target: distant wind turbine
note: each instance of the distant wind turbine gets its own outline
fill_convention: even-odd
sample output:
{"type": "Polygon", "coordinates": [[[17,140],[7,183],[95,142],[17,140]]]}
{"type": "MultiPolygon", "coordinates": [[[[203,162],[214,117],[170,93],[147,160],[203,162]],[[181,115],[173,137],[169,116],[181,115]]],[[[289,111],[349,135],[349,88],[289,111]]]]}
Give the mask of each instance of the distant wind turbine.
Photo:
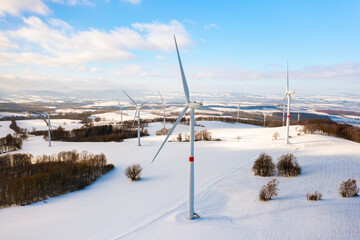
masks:
{"type": "Polygon", "coordinates": [[[123,116],[122,112],[123,106],[121,105],[119,100],[117,99],[118,104],[120,108],[121,120],[121,125],[123,125],[123,116]]]}
{"type": "Polygon", "coordinates": [[[152,100],[153,99],[151,99],[140,105],[136,104],[136,102],[124,91],[123,91],[134,104],[136,108],[135,114],[134,117],[135,120],[137,114],[138,118],[138,135],[137,133],[138,137],[138,146],[141,146],[140,141],[140,111],[143,106],[152,100]]]}
{"type": "Polygon", "coordinates": [[[240,118],[240,105],[241,107],[242,100],[241,100],[238,106],[238,121],[240,118]]]}
{"type": "Polygon", "coordinates": [[[158,91],[158,92],[162,101],[163,105],[163,113],[164,119],[163,123],[164,125],[164,129],[166,129],[166,114],[165,113],[166,103],[162,97],[162,96],[159,90],[158,91]]]}
{"type": "MultiPolygon", "coordinates": [[[[289,134],[290,116],[290,107],[291,95],[296,92],[294,91],[289,91],[289,79],[288,62],[287,65],[287,77],[286,88],[286,92],[283,99],[283,108],[284,109],[285,100],[286,97],[288,97],[287,109],[287,113],[286,130],[286,144],[289,144],[289,134]]],[[[283,112],[285,111],[283,110],[283,112]]]]}
{"type": "Polygon", "coordinates": [[[180,114],[164,141],[160,147],[152,161],[153,163],[156,158],[166,142],[188,109],[190,109],[190,148],[189,165],[188,188],[188,194],[187,215],[187,219],[193,219],[199,217],[194,211],[194,126],[195,120],[194,122],[195,109],[214,110],[204,106],[202,102],[195,102],[197,101],[191,102],[190,100],[190,96],[188,87],[186,79],[181,61],[179,52],[175,36],[174,38],[178,59],[182,80],[183,87],[185,96],[185,106],[183,110],[180,114]]]}
{"type": "Polygon", "coordinates": [[[52,114],[57,110],[53,110],[53,111],[47,113],[43,112],[36,112],[43,116],[47,117],[48,119],[48,135],[49,147],[51,147],[51,123],[50,118],[51,114],[52,114]]]}

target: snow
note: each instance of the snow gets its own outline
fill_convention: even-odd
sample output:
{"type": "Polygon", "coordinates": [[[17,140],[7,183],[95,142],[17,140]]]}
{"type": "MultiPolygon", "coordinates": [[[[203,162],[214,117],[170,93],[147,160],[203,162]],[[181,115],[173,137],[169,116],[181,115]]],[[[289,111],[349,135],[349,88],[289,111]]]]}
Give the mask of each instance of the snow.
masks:
{"type": "MultiPolygon", "coordinates": [[[[137,139],[128,139],[120,143],[85,143],[53,142],[53,147],[47,147],[47,142],[40,137],[31,136],[23,145],[23,149],[17,152],[27,152],[33,154],[55,154],[61,151],[74,149],[106,154],[109,162],[114,164],[116,168],[85,189],[53,198],[26,206],[18,206],[0,209],[0,225],[1,239],[248,239],[357,239],[360,235],[360,197],[348,198],[344,199],[339,196],[337,189],[341,182],[350,178],[360,179],[360,144],[342,139],[319,135],[297,135],[297,126],[291,126],[292,144],[288,146],[284,144],[284,136],[285,128],[269,128],[255,127],[249,125],[199,121],[215,137],[224,140],[219,142],[195,142],[195,211],[202,217],[191,221],[186,219],[187,184],[189,143],[168,142],[154,163],[150,163],[165,136],[153,136],[154,132],[162,127],[161,123],[150,124],[148,128],[151,136],[142,138],[142,147],[137,147],[137,139]],[[281,154],[292,153],[296,156],[303,171],[299,177],[287,178],[274,176],[266,178],[253,176],[251,170],[254,160],[262,151],[273,156],[274,162],[281,154]],[[279,179],[279,196],[268,202],[259,202],[258,197],[259,189],[273,178],[279,179]],[[143,167],[143,178],[137,182],[131,182],[123,174],[125,168],[132,163],[140,163],[143,167]],[[323,200],[315,202],[306,201],[305,193],[319,190],[323,195],[323,200]],[[272,140],[272,134],[277,131],[281,134],[279,140],[272,140]],[[241,137],[238,143],[237,136],[241,137]]],[[[180,132],[188,132],[189,126],[179,124],[173,136],[180,132]]]]}
{"type": "Polygon", "coordinates": [[[7,136],[5,135],[16,133],[11,129],[9,128],[11,127],[9,127],[11,123],[11,121],[0,121],[0,138],[3,137],[7,136]]]}
{"type": "MultiPolygon", "coordinates": [[[[40,119],[36,119],[32,120],[18,120],[16,121],[17,125],[21,128],[27,129],[29,132],[33,131],[33,127],[35,127],[37,131],[38,130],[48,130],[47,124],[46,124],[44,120],[40,119]]],[[[50,119],[52,129],[55,129],[61,126],[66,130],[70,130],[75,128],[79,128],[83,126],[80,122],[79,120],[59,119],[50,119]]]]}
{"type": "Polygon", "coordinates": [[[0,118],[11,117],[19,117],[26,116],[29,114],[24,113],[20,113],[8,112],[0,112],[0,118]]]}

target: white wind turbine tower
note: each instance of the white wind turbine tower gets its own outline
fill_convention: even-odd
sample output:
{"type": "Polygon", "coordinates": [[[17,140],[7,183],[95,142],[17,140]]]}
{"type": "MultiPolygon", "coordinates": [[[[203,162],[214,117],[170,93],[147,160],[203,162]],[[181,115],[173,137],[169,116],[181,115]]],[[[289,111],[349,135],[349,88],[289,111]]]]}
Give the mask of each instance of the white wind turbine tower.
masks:
{"type": "Polygon", "coordinates": [[[124,91],[123,91],[134,104],[136,108],[135,114],[134,117],[134,121],[136,117],[137,114],[138,118],[138,135],[137,133],[138,137],[138,146],[141,146],[140,141],[140,111],[143,106],[147,103],[151,101],[153,99],[151,99],[140,105],[136,104],[136,102],[124,91]]]}
{"type": "Polygon", "coordinates": [[[123,125],[123,114],[122,113],[123,107],[120,103],[118,99],[117,99],[119,107],[120,107],[121,121],[121,125],[123,125]]]}
{"type": "Polygon", "coordinates": [[[183,69],[177,44],[175,36],[174,38],[178,59],[182,80],[183,87],[186,101],[185,106],[183,110],[180,114],[164,141],[160,147],[152,161],[153,163],[156,158],[164,145],[188,109],[190,109],[190,148],[189,165],[188,188],[188,195],[187,214],[187,218],[190,219],[198,218],[199,217],[194,211],[194,123],[195,123],[194,119],[195,109],[214,110],[203,106],[202,102],[195,102],[197,101],[191,102],[190,100],[190,96],[188,87],[187,83],[183,69]]]}
{"type": "Polygon", "coordinates": [[[238,106],[238,121],[240,118],[240,106],[242,102],[242,100],[241,100],[238,106]]]}
{"type": "Polygon", "coordinates": [[[51,147],[51,123],[50,118],[51,114],[52,114],[57,110],[53,110],[53,111],[47,113],[43,112],[36,112],[39,113],[41,115],[42,115],[48,118],[48,135],[49,147],[51,147]]]}
{"type": "Polygon", "coordinates": [[[159,89],[158,92],[162,101],[163,105],[163,113],[164,119],[163,123],[164,125],[164,129],[166,129],[166,114],[165,113],[166,103],[162,97],[162,94],[161,96],[159,89]]]}
{"type": "Polygon", "coordinates": [[[289,79],[288,66],[288,62],[287,65],[287,77],[286,88],[286,92],[283,99],[283,108],[284,110],[285,98],[288,97],[287,109],[287,113],[286,130],[286,144],[289,144],[289,134],[290,116],[290,107],[291,95],[296,92],[294,91],[289,91],[289,79]]]}

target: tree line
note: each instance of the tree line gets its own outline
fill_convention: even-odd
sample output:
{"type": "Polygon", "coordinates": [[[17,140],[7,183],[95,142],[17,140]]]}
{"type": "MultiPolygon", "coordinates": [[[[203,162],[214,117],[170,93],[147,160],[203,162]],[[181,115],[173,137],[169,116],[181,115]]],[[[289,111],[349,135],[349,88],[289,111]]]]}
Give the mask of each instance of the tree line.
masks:
{"type": "MultiPolygon", "coordinates": [[[[56,129],[51,131],[51,139],[57,141],[80,142],[104,142],[113,141],[120,142],[128,138],[133,138],[137,137],[137,128],[134,127],[131,121],[123,122],[123,125],[113,125],[89,126],[70,130],[66,130],[60,126],[56,129]]],[[[141,136],[149,136],[148,132],[145,128],[147,123],[142,123],[140,127],[140,132],[141,136]]],[[[48,141],[48,135],[47,131],[34,131],[30,134],[39,135],[43,135],[44,139],[48,141]]]]}
{"type": "Polygon", "coordinates": [[[314,134],[315,133],[338,137],[343,138],[360,143],[360,127],[358,127],[344,123],[342,124],[337,123],[331,120],[315,119],[317,120],[308,120],[304,125],[303,131],[306,133],[314,134]]]}
{"type": "Polygon", "coordinates": [[[15,136],[17,135],[12,136],[11,134],[8,134],[6,137],[0,138],[0,154],[21,149],[23,143],[21,138],[17,137],[15,136]]]}
{"type": "Polygon", "coordinates": [[[66,193],[82,189],[94,182],[98,178],[114,168],[114,164],[107,164],[106,156],[102,153],[97,155],[89,153],[86,151],[80,152],[74,151],[65,151],[61,152],[56,155],[43,155],[34,157],[30,154],[8,154],[0,157],[0,207],[4,207],[14,205],[24,205],[29,204],[66,193]]]}

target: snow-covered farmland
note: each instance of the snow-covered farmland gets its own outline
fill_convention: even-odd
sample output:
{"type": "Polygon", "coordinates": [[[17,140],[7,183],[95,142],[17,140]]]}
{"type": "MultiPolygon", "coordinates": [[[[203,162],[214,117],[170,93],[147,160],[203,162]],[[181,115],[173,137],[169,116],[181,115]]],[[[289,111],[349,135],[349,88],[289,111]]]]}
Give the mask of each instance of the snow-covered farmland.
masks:
{"type": "Polygon", "coordinates": [[[3,137],[4,137],[9,134],[13,134],[15,132],[9,127],[11,123],[11,121],[0,121],[0,138],[3,137]]]}
{"type": "MultiPolygon", "coordinates": [[[[1,239],[358,239],[360,235],[360,197],[343,199],[339,196],[337,189],[341,181],[353,178],[360,180],[360,144],[337,138],[318,135],[297,135],[296,126],[291,127],[291,146],[284,145],[284,128],[263,128],[240,124],[232,124],[217,122],[197,122],[212,132],[214,138],[222,138],[222,142],[195,142],[195,211],[202,217],[195,220],[186,220],[187,176],[189,143],[168,142],[154,164],[150,163],[165,136],[153,136],[154,132],[162,127],[161,123],[149,124],[150,137],[142,137],[142,146],[138,148],[136,139],[128,139],[120,143],[83,143],[53,142],[53,147],[49,148],[42,137],[31,137],[25,142],[21,151],[33,154],[54,154],[60,151],[76,149],[96,153],[105,152],[109,162],[114,164],[116,168],[85,189],[23,207],[18,206],[0,209],[0,225],[1,239]],[[258,197],[259,188],[273,178],[255,177],[250,170],[254,160],[262,152],[269,154],[275,159],[285,153],[293,153],[298,159],[303,171],[301,175],[293,178],[275,177],[280,181],[279,196],[268,202],[259,202],[258,197]],[[123,174],[125,168],[131,163],[140,163],[144,168],[142,181],[130,182],[123,174]],[[319,190],[323,195],[323,200],[315,202],[306,201],[305,193],[319,190]],[[272,140],[272,135],[277,130],[280,134],[279,141],[272,140]]],[[[176,132],[188,132],[188,126],[179,124],[176,132]]]]}
{"type": "MultiPolygon", "coordinates": [[[[20,120],[16,121],[17,125],[21,128],[27,129],[29,131],[33,131],[33,127],[37,130],[45,130],[49,129],[45,121],[41,119],[35,119],[33,120],[20,120]]],[[[52,129],[55,129],[61,126],[66,130],[70,130],[75,128],[79,128],[83,126],[78,120],[60,119],[51,119],[51,125],[52,129]]]]}

